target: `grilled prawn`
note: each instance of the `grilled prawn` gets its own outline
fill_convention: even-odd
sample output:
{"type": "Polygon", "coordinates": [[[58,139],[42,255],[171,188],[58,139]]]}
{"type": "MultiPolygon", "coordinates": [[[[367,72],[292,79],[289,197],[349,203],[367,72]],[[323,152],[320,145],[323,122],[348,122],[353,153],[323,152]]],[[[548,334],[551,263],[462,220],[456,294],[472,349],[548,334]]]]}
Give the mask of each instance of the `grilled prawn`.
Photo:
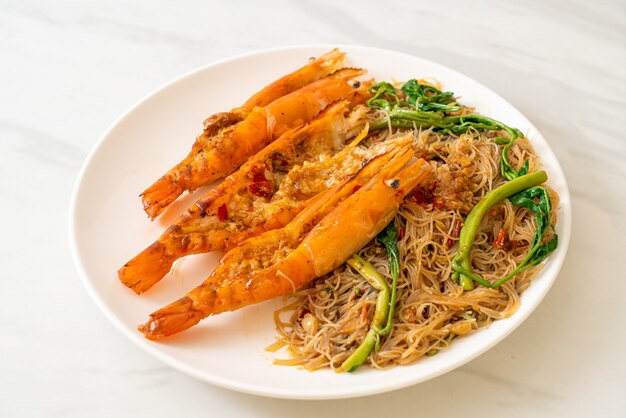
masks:
{"type": "Polygon", "coordinates": [[[376,236],[395,215],[401,202],[408,193],[431,174],[430,166],[421,159],[407,165],[414,154],[410,147],[406,146],[377,157],[372,160],[352,178],[316,196],[305,209],[283,228],[272,230],[246,240],[225,254],[219,265],[204,283],[177,301],[151,314],[149,321],[138,328],[148,339],[160,339],[187,329],[208,316],[234,310],[292,292],[337,267],[376,236]]]}
{"type": "Polygon", "coordinates": [[[380,143],[368,148],[357,147],[357,143],[366,134],[364,129],[356,139],[351,139],[362,127],[366,119],[366,108],[360,105],[347,117],[343,117],[349,105],[346,101],[333,104],[309,124],[287,133],[254,156],[205,197],[197,202],[184,214],[154,243],[122,267],[118,273],[122,282],[139,294],[147,290],[167,273],[176,259],[192,254],[229,249],[246,239],[271,229],[282,227],[306,206],[309,199],[356,173],[364,161],[398,146],[405,146],[411,142],[411,136],[405,136],[380,143]]]}
{"type": "Polygon", "coordinates": [[[299,89],[334,72],[342,67],[345,54],[337,49],[334,49],[316,59],[312,59],[308,64],[292,73],[286,75],[270,84],[247,100],[245,104],[234,111],[241,111],[248,112],[258,106],[263,107],[283,96],[299,89]]]}
{"type": "Polygon", "coordinates": [[[365,91],[365,87],[349,81],[365,73],[362,69],[344,68],[277,99],[263,107],[256,107],[247,114],[244,119],[232,124],[238,117],[235,112],[209,121],[205,130],[196,140],[188,156],[142,193],[143,208],[153,220],[158,215],[185,190],[191,191],[203,185],[208,184],[231,173],[250,157],[285,132],[309,121],[329,104],[339,99],[350,98],[365,91]]]}
{"type": "Polygon", "coordinates": [[[284,76],[268,85],[248,99],[243,105],[228,112],[223,112],[217,113],[208,118],[204,122],[204,131],[203,135],[210,136],[217,134],[220,130],[241,121],[256,107],[261,107],[266,106],[277,99],[297,90],[334,72],[342,67],[345,54],[337,49],[334,49],[316,59],[312,59],[308,64],[297,70],[284,76]]]}

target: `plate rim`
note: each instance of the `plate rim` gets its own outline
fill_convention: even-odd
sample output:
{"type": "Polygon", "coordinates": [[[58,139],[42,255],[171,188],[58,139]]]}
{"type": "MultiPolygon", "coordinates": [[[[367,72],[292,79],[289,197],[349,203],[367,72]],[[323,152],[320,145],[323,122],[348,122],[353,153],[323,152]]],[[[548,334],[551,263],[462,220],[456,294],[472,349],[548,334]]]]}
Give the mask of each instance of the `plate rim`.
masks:
{"type": "Polygon", "coordinates": [[[152,90],[137,101],[112,122],[96,142],[82,164],[73,186],[69,211],[69,241],[72,257],[80,278],[88,293],[103,314],[113,323],[116,328],[132,342],[164,363],[177,370],[202,381],[235,391],[272,398],[313,400],[355,398],[389,392],[417,384],[437,377],[468,363],[497,345],[520,326],[538,307],[554,284],[560,273],[570,244],[572,219],[571,208],[571,197],[565,174],[549,143],[529,119],[510,102],[488,87],[471,77],[450,67],[420,56],[392,49],[353,44],[335,44],[313,43],[262,49],[239,54],[216,60],[188,71],[152,90]],[[159,350],[156,346],[148,344],[144,338],[127,327],[108,306],[95,288],[83,263],[77,243],[76,208],[83,179],[93,160],[104,143],[114,129],[128,116],[154,96],[185,79],[211,68],[218,67],[231,62],[268,54],[304,50],[313,48],[329,50],[335,48],[349,52],[359,50],[387,54],[391,53],[418,59],[450,72],[458,77],[470,80],[481,89],[508,104],[528,122],[527,128],[534,130],[536,136],[540,136],[543,143],[554,157],[554,161],[550,166],[562,184],[563,190],[560,194],[559,217],[562,233],[567,239],[559,240],[560,250],[558,257],[549,260],[555,270],[554,277],[537,297],[531,309],[525,312],[517,312],[505,320],[512,321],[509,327],[496,340],[490,341],[467,356],[458,357],[443,368],[423,378],[413,379],[406,377],[372,387],[352,389],[348,388],[338,393],[325,393],[312,391],[305,393],[297,390],[286,392],[243,382],[237,382],[201,371],[159,350]]]}

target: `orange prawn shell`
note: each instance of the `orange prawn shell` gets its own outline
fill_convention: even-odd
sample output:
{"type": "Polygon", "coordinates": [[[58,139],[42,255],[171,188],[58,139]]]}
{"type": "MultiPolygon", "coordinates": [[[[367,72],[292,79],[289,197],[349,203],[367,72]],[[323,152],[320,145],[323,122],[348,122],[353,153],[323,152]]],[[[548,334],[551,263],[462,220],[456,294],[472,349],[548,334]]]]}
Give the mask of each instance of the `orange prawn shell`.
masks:
{"type": "Polygon", "coordinates": [[[159,339],[191,327],[205,317],[237,309],[291,292],[337,267],[374,237],[392,219],[405,195],[433,173],[426,161],[420,160],[402,168],[412,156],[413,151],[404,151],[383,169],[384,174],[378,173],[355,192],[356,179],[362,174],[377,169],[372,163],[383,164],[389,156],[378,156],[352,179],[325,192],[313,199],[309,206],[284,228],[270,231],[246,241],[226,253],[211,276],[202,284],[177,301],[151,314],[150,320],[139,328],[148,339],[159,339]],[[285,258],[273,260],[284,241],[288,252],[285,258]],[[251,264],[256,260],[262,264],[258,268],[251,264]],[[296,245],[291,249],[289,242],[296,245]],[[395,187],[390,186],[389,179],[395,187]]]}
{"type": "MultiPolygon", "coordinates": [[[[290,207],[286,206],[264,219],[246,224],[245,228],[235,231],[227,230],[225,223],[208,229],[200,227],[204,216],[217,216],[220,207],[228,209],[236,196],[251,196],[248,188],[252,181],[247,174],[254,165],[271,165],[271,159],[277,153],[286,158],[292,158],[303,150],[322,146],[331,149],[338,147],[337,142],[345,142],[345,138],[337,138],[338,133],[347,134],[345,113],[362,101],[359,97],[353,102],[342,100],[330,105],[313,120],[305,125],[287,132],[278,139],[253,156],[234,173],[227,177],[225,181],[199,200],[182,215],[160,236],[158,240],[124,265],[117,273],[123,283],[139,294],[147,290],[169,272],[174,261],[179,258],[191,254],[229,249],[246,239],[266,231],[284,226],[296,216],[307,204],[306,200],[290,207]],[[301,144],[307,144],[303,149],[301,144]]],[[[250,213],[250,217],[259,217],[257,213],[250,213]]]]}
{"type": "Polygon", "coordinates": [[[292,73],[288,74],[273,82],[249,98],[240,108],[245,111],[249,111],[258,106],[265,106],[279,98],[319,79],[341,68],[345,57],[345,53],[336,48],[315,59],[313,59],[308,64],[297,70],[292,73]]]}
{"type": "Polygon", "coordinates": [[[363,69],[343,68],[325,77],[277,99],[264,107],[256,107],[241,121],[215,135],[207,130],[197,138],[191,151],[186,158],[170,170],[141,194],[144,208],[152,220],[156,217],[185,190],[191,191],[228,175],[234,171],[252,155],[260,150],[284,133],[305,123],[312,119],[328,105],[340,99],[357,97],[362,99],[362,93],[348,81],[366,73],[363,69]]]}

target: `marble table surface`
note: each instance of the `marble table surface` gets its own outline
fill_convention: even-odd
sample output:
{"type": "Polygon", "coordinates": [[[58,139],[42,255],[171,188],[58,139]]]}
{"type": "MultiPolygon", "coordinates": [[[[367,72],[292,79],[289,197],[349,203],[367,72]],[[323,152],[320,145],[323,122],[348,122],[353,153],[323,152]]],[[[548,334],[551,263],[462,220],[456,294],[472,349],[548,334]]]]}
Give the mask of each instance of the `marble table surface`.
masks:
{"type": "Polygon", "coordinates": [[[0,417],[69,417],[204,416],[219,417],[418,416],[597,417],[626,416],[626,327],[626,279],[619,263],[626,247],[626,139],[623,131],[626,121],[626,7],[624,2],[488,1],[467,2],[387,1],[178,1],[0,1],[0,212],[4,220],[0,249],[0,417]],[[310,43],[360,44],[388,48],[427,58],[459,70],[493,89],[520,109],[546,137],[563,165],[572,194],[574,222],[569,253],[557,282],[536,312],[511,336],[479,358],[446,375],[406,389],[362,399],[306,402],[270,399],[237,393],[202,383],[173,370],[138,349],[118,332],[89,298],[74,267],[68,244],[68,209],[73,186],[83,161],[105,129],[137,100],[174,77],[215,60],[263,48],[310,43]]]}

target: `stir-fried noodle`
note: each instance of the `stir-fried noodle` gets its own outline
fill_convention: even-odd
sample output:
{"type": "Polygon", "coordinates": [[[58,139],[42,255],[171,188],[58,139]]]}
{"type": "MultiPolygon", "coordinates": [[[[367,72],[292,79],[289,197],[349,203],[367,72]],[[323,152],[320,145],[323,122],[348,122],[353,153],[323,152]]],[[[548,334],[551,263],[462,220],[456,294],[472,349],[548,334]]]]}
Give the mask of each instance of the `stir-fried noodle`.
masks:
{"type": "MultiPolygon", "coordinates": [[[[429,356],[447,348],[453,339],[489,325],[492,321],[508,317],[518,309],[520,294],[527,288],[540,266],[525,271],[495,290],[480,285],[467,292],[451,278],[453,272],[451,262],[458,249],[458,235],[461,224],[471,209],[486,193],[505,182],[499,171],[501,148],[494,140],[498,133],[470,131],[459,136],[439,134],[429,130],[415,130],[414,147],[417,155],[429,160],[436,173],[433,182],[417,190],[406,199],[394,221],[400,236],[398,243],[401,259],[401,267],[395,316],[392,332],[381,341],[380,351],[371,353],[366,363],[379,369],[410,363],[423,356],[429,356]]],[[[284,365],[298,365],[310,370],[326,367],[338,369],[363,340],[370,326],[374,312],[377,291],[351,267],[345,265],[293,294],[275,316],[279,339],[270,349],[286,346],[290,358],[275,362],[284,365]]],[[[535,219],[530,211],[505,200],[492,208],[480,228],[473,245],[472,262],[474,270],[491,283],[511,272],[527,253],[536,230],[535,219]]],[[[510,149],[509,158],[513,166],[519,166],[528,159],[530,172],[540,169],[540,162],[526,138],[519,138],[510,149]]],[[[358,253],[381,272],[390,284],[391,278],[385,248],[374,240],[358,253]]],[[[364,146],[386,139],[387,131],[370,138],[364,146]]],[[[558,195],[548,188],[553,207],[558,206],[558,195]]],[[[548,230],[545,238],[550,239],[554,231],[548,230]]],[[[555,213],[551,212],[552,224],[556,222],[555,213]]]]}

